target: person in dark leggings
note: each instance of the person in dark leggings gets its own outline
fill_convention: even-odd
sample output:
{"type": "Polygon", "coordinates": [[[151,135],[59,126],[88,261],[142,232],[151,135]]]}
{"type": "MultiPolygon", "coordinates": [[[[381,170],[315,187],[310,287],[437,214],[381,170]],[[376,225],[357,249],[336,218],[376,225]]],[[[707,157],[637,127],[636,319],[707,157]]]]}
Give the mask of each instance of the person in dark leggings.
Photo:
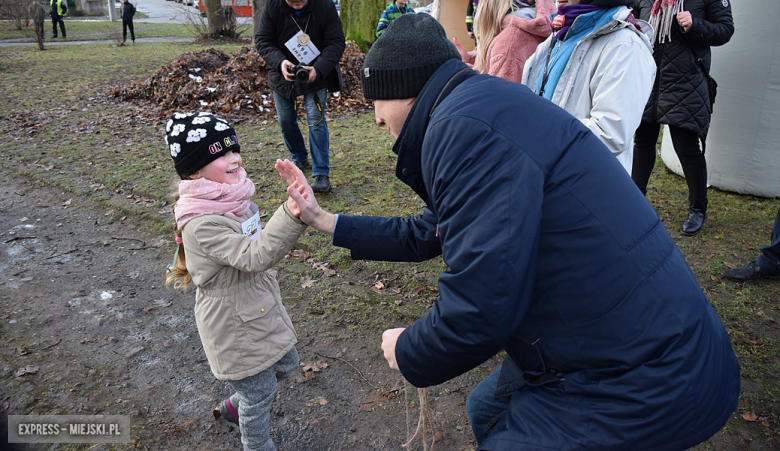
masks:
{"type": "MultiPolygon", "coordinates": [[[[674,149],[681,164],[688,188],[689,194],[689,219],[693,211],[701,211],[706,215],[708,201],[707,196],[707,170],[705,156],[699,145],[699,138],[696,133],[683,128],[670,125],[669,130],[674,149]]],[[[653,170],[656,157],[656,144],[662,124],[642,121],[637,130],[636,129],[632,178],[646,196],[648,181],[653,170]]],[[[682,233],[693,235],[699,232],[704,221],[702,217],[701,223],[692,228],[683,226],[682,233]]],[[[686,224],[691,223],[687,219],[686,224]]]]}
{"type": "Polygon", "coordinates": [[[655,163],[657,142],[661,124],[668,124],[673,146],[681,164],[689,190],[689,210],[681,231],[685,235],[696,235],[702,230],[707,210],[707,172],[705,154],[707,133],[710,125],[714,92],[710,92],[708,81],[711,62],[711,46],[723,45],[729,41],[734,32],[730,0],[686,0],[683,7],[683,0],[636,0],[633,12],[638,19],[647,20],[656,31],[653,41],[653,54],[657,67],[655,83],[635,136],[632,178],[642,192],[647,194],[647,185],[655,163]]]}
{"type": "Polygon", "coordinates": [[[758,279],[780,280],[780,210],[779,208],[771,234],[770,246],[760,246],[761,254],[753,261],[742,267],[731,269],[724,272],[723,275],[730,280],[741,282],[758,279]]]}

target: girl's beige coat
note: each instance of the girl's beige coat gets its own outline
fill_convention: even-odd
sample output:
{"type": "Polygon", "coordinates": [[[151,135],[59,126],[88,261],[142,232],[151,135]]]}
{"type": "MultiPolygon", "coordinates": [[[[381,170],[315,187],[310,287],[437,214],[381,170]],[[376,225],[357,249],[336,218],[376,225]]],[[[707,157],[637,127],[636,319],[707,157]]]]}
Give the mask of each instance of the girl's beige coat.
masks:
{"type": "Polygon", "coordinates": [[[255,240],[242,235],[240,223],[252,217],[251,210],[237,221],[218,215],[207,215],[192,220],[185,225],[182,236],[186,254],[186,265],[196,287],[195,317],[199,334],[212,371],[217,378],[223,380],[240,380],[265,370],[287,353],[297,341],[293,326],[282,303],[275,270],[271,268],[284,257],[307,226],[287,213],[282,206],[276,211],[255,240]]]}

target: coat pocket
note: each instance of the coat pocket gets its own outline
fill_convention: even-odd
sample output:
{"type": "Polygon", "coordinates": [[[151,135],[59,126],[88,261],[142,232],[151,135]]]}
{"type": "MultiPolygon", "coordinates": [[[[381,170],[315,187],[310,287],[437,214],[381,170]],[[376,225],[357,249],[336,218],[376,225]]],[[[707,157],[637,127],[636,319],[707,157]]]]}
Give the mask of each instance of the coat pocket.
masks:
{"type": "Polygon", "coordinates": [[[241,299],[237,305],[237,315],[239,319],[239,329],[243,332],[250,343],[256,343],[262,340],[275,330],[278,315],[275,313],[278,305],[273,292],[262,292],[255,296],[248,297],[241,299]]]}

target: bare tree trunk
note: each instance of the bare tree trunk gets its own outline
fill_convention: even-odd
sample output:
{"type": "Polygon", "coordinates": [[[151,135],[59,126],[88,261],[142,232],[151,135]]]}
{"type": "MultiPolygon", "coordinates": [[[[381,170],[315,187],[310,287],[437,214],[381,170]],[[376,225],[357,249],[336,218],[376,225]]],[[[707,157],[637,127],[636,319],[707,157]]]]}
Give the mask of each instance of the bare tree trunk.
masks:
{"type": "Polygon", "coordinates": [[[254,35],[259,25],[262,14],[266,4],[266,0],[252,0],[252,4],[253,10],[252,14],[253,18],[252,35],[252,40],[254,45],[254,35]]]}
{"type": "MultiPolygon", "coordinates": [[[[36,38],[39,49],[40,50],[45,50],[44,45],[44,36],[41,31],[41,27],[36,23],[33,22],[33,23],[35,30],[36,38]]],[[[45,27],[45,23],[44,21],[44,25],[45,27]]]]}
{"type": "Polygon", "coordinates": [[[367,52],[369,47],[375,40],[375,31],[380,17],[386,5],[384,0],[341,0],[340,15],[345,35],[346,40],[353,40],[360,48],[363,52],[367,52]]]}
{"type": "Polygon", "coordinates": [[[209,35],[212,37],[218,37],[223,26],[224,21],[222,15],[221,0],[204,0],[204,2],[209,29],[209,35]]]}

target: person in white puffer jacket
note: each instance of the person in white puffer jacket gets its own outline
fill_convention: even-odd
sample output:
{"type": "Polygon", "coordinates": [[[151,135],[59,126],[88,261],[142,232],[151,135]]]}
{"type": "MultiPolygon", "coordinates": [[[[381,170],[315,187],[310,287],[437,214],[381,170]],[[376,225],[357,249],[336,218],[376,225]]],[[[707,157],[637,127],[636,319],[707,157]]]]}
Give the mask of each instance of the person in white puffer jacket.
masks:
{"type": "Polygon", "coordinates": [[[633,135],[639,124],[653,85],[656,70],[652,55],[652,28],[645,22],[635,20],[628,5],[634,4],[631,0],[568,0],[553,18],[553,35],[538,46],[536,51],[525,64],[522,83],[579,119],[607,146],[630,175],[633,161],[633,135]]]}

